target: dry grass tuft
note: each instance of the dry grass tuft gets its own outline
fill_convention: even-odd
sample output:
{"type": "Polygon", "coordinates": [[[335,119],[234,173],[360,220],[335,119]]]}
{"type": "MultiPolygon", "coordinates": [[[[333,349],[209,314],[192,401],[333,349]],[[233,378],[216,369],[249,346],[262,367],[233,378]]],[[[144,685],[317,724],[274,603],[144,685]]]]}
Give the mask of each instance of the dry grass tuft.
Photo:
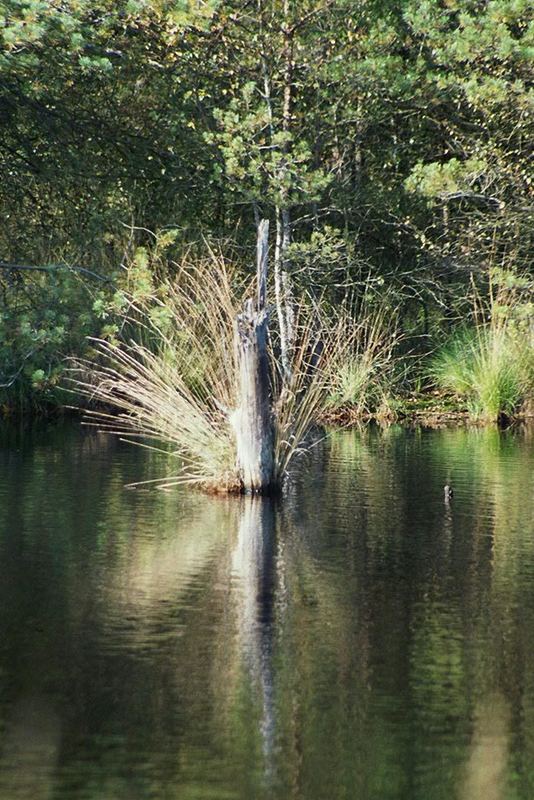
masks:
{"type": "MultiPolygon", "coordinates": [[[[74,364],[73,382],[75,390],[91,400],[98,410],[88,412],[91,424],[133,442],[176,455],[179,466],[174,476],[156,482],[161,488],[189,482],[213,491],[238,491],[240,487],[236,466],[236,446],[230,417],[237,404],[237,369],[234,350],[234,321],[251,289],[225,263],[223,259],[212,254],[208,260],[180,266],[176,279],[147,294],[143,301],[129,295],[121,313],[122,336],[119,341],[94,340],[95,358],[74,364]]],[[[326,317],[317,303],[302,303],[298,316],[296,343],[293,351],[291,377],[283,381],[275,330],[270,344],[273,422],[275,429],[276,480],[281,484],[292,459],[310,446],[310,434],[327,408],[341,369],[354,354],[356,338],[360,329],[344,310],[326,317]]]]}
{"type": "Polygon", "coordinates": [[[357,323],[349,314],[344,324],[345,330],[350,330],[349,347],[332,367],[332,386],[328,401],[328,415],[335,417],[341,413],[346,413],[352,419],[386,416],[391,415],[391,387],[396,383],[395,372],[397,362],[394,352],[400,340],[396,309],[391,307],[386,298],[378,303],[366,302],[364,297],[357,323]]]}
{"type": "Polygon", "coordinates": [[[157,482],[162,488],[181,483],[195,483],[207,489],[229,491],[238,489],[235,473],[235,446],[227,412],[235,406],[235,372],[232,321],[237,311],[236,299],[242,288],[222,259],[214,257],[196,266],[183,265],[176,279],[142,301],[129,300],[127,310],[122,312],[122,342],[94,340],[96,355],[94,359],[75,363],[73,381],[76,390],[97,405],[97,410],[87,412],[91,423],[124,439],[158,449],[163,446],[179,460],[180,466],[174,477],[157,482]]]}
{"type": "Polygon", "coordinates": [[[291,461],[311,446],[310,434],[320,424],[329,403],[341,367],[350,357],[357,333],[356,327],[344,309],[327,315],[317,303],[302,304],[296,323],[296,345],[292,353],[291,378],[284,384],[278,363],[274,360],[273,368],[275,391],[274,413],[275,418],[277,474],[281,477],[286,473],[291,461]]]}

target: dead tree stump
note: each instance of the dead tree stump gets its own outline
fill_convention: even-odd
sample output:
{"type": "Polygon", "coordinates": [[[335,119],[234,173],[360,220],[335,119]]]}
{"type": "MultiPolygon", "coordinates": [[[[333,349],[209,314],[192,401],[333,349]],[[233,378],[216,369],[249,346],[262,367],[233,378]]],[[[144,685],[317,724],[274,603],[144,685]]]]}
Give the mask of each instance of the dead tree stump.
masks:
{"type": "Polygon", "coordinates": [[[263,220],[258,229],[257,292],[256,304],[250,299],[245,302],[243,312],[237,315],[235,323],[235,344],[238,369],[238,406],[233,419],[237,448],[237,465],[243,491],[255,493],[269,493],[274,488],[275,478],[274,435],[271,401],[271,387],[268,352],[268,313],[265,305],[268,257],[268,221],[263,220]]]}

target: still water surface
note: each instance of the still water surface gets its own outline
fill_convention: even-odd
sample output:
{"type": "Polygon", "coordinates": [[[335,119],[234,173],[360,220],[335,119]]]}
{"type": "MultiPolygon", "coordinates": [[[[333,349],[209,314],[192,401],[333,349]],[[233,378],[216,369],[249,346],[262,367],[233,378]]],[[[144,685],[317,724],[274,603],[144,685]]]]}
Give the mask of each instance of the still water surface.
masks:
{"type": "Polygon", "coordinates": [[[534,431],[480,430],[406,431],[399,428],[337,433],[306,462],[281,502],[202,496],[192,491],[127,490],[126,483],[158,477],[167,467],[160,456],[122,444],[68,422],[24,433],[7,429],[0,434],[0,800],[268,800],[533,800],[534,784],[534,431]],[[442,486],[451,480],[456,492],[446,504],[442,486]]]}

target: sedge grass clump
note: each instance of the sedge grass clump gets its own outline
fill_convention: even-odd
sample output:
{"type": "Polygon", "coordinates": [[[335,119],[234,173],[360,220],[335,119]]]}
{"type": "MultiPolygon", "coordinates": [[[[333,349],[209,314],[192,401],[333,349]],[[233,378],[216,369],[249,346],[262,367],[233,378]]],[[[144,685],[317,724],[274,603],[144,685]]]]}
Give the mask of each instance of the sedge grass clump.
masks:
{"type": "Polygon", "coordinates": [[[349,315],[342,309],[336,313],[322,311],[319,304],[311,302],[302,302],[295,323],[295,343],[291,353],[289,377],[284,376],[281,365],[272,352],[273,396],[273,407],[275,430],[275,460],[277,477],[281,479],[294,457],[308,448],[310,434],[321,422],[330,406],[330,400],[340,365],[346,362],[354,346],[356,331],[355,326],[349,315]]]}
{"type": "Polygon", "coordinates": [[[115,340],[93,339],[94,358],[76,362],[74,369],[74,389],[96,403],[97,410],[88,412],[92,422],[102,429],[157,449],[166,448],[178,458],[179,466],[175,475],[160,484],[197,483],[206,488],[228,490],[237,489],[235,470],[235,445],[228,419],[228,412],[235,404],[235,374],[232,321],[237,312],[235,276],[230,273],[222,260],[211,259],[195,266],[183,265],[174,281],[163,284],[158,291],[148,291],[141,297],[125,293],[119,316],[122,336],[115,340]]]}
{"type": "MultiPolygon", "coordinates": [[[[172,453],[178,459],[175,474],[156,482],[163,488],[188,482],[215,491],[236,491],[241,489],[234,424],[238,398],[238,368],[234,339],[236,318],[251,289],[221,258],[213,254],[201,263],[180,265],[174,280],[165,282],[159,288],[145,287],[142,293],[125,292],[119,304],[116,338],[93,340],[94,357],[75,363],[73,380],[75,390],[91,399],[97,408],[89,412],[90,422],[131,442],[172,453]]],[[[292,459],[309,445],[309,434],[326,408],[335,367],[345,360],[354,339],[347,315],[326,318],[316,304],[303,302],[296,316],[289,372],[281,367],[276,331],[272,330],[269,343],[271,402],[275,448],[275,482],[280,485],[292,459]]]]}
{"type": "Polygon", "coordinates": [[[532,311],[521,302],[521,284],[516,278],[513,282],[509,276],[499,275],[500,281],[496,288],[490,287],[490,300],[485,310],[477,297],[473,325],[456,333],[434,358],[430,370],[431,376],[438,387],[453,394],[465,404],[471,416],[476,420],[493,421],[514,416],[518,411],[534,394],[534,330],[532,324],[532,311]]]}
{"type": "Polygon", "coordinates": [[[356,418],[375,414],[384,408],[391,396],[392,386],[395,382],[395,371],[396,361],[394,353],[400,337],[395,315],[387,302],[383,301],[379,305],[363,302],[360,309],[358,322],[353,322],[351,316],[347,315],[343,329],[351,332],[348,345],[331,369],[331,388],[328,399],[329,414],[335,414],[349,411],[351,416],[356,418]]]}
{"type": "Polygon", "coordinates": [[[501,416],[512,416],[519,406],[523,397],[523,378],[521,364],[515,357],[515,342],[505,329],[495,330],[489,327],[465,330],[455,336],[436,356],[432,365],[431,374],[440,389],[451,392],[465,402],[470,415],[476,419],[491,421],[497,420],[501,416]]]}

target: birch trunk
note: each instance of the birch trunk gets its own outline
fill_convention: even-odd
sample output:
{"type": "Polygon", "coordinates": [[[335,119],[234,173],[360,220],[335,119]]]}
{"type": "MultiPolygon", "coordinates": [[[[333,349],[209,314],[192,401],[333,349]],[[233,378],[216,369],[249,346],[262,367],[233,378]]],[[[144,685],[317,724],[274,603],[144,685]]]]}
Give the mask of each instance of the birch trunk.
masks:
{"type": "Polygon", "coordinates": [[[279,177],[281,202],[277,212],[277,223],[280,227],[280,246],[274,269],[278,275],[277,285],[280,289],[277,300],[279,318],[283,318],[283,335],[281,335],[281,358],[285,383],[289,383],[292,375],[293,352],[295,340],[294,305],[288,259],[288,250],[291,243],[291,222],[290,207],[291,203],[287,183],[287,174],[290,155],[291,111],[293,96],[294,42],[295,27],[290,25],[290,0],[284,0],[282,29],[283,39],[282,57],[283,65],[283,90],[282,129],[284,136],[279,177]]]}
{"type": "MultiPolygon", "coordinates": [[[[295,336],[295,319],[294,302],[287,254],[291,239],[290,199],[286,185],[286,181],[290,151],[289,137],[291,125],[291,111],[293,84],[294,54],[294,39],[295,27],[290,24],[290,0],[284,0],[282,11],[282,23],[280,28],[283,38],[282,54],[283,72],[283,102],[281,122],[281,130],[286,135],[282,148],[282,158],[276,175],[280,188],[280,200],[275,208],[276,222],[276,240],[274,258],[274,281],[276,308],[280,337],[280,351],[283,379],[286,384],[290,382],[292,371],[291,367],[295,336]]],[[[271,90],[271,82],[265,50],[263,45],[261,59],[264,94],[271,140],[274,141],[275,127],[271,90]]],[[[262,32],[263,2],[258,0],[257,9],[262,32]]]]}

